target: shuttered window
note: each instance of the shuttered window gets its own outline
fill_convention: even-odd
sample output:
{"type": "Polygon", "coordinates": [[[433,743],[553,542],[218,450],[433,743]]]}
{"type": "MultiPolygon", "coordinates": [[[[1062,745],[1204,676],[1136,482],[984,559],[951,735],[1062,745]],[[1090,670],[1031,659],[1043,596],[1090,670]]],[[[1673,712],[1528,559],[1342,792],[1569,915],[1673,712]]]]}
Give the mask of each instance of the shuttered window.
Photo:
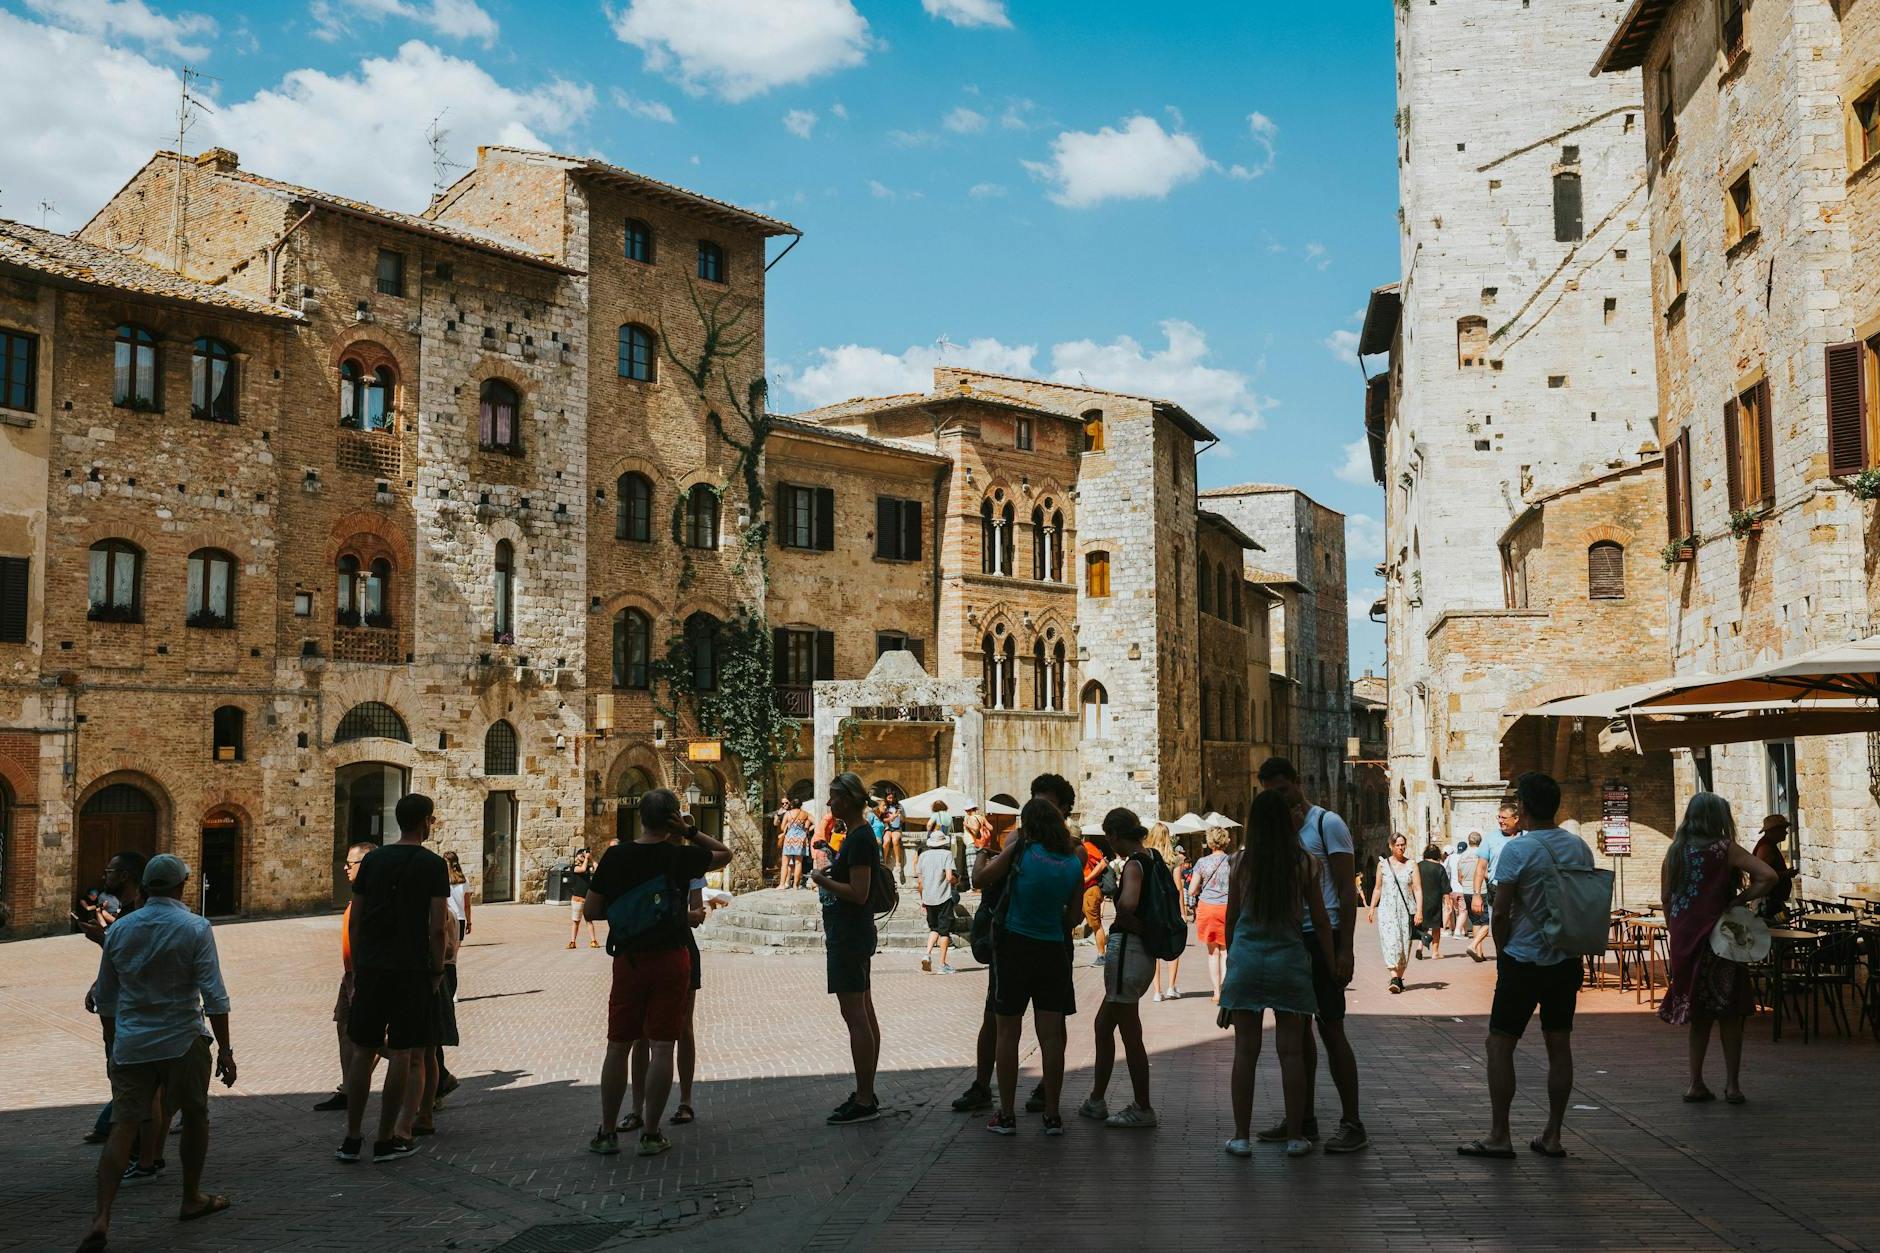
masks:
{"type": "Polygon", "coordinates": [[[1588,575],[1589,599],[1619,599],[1625,597],[1624,548],[1615,542],[1603,541],[1591,546],[1588,551],[1588,575]]]}
{"type": "Polygon", "coordinates": [[[1556,241],[1561,242],[1579,241],[1583,236],[1582,178],[1577,172],[1563,171],[1554,175],[1553,183],[1556,241]]]}
{"type": "Polygon", "coordinates": [[[1729,507],[1732,513],[1751,508],[1764,508],[1774,501],[1774,453],[1770,392],[1767,379],[1756,383],[1725,405],[1724,417],[1729,507]]]}
{"type": "Polygon", "coordinates": [[[1872,367],[1872,351],[1858,342],[1828,346],[1825,351],[1829,458],[1829,474],[1838,476],[1858,474],[1871,464],[1872,451],[1866,410],[1870,402],[1866,376],[1872,367]]]}
{"type": "Polygon", "coordinates": [[[1676,542],[1691,538],[1695,533],[1691,492],[1689,433],[1687,428],[1667,445],[1665,457],[1667,524],[1669,541],[1676,542]]]}
{"type": "Polygon", "coordinates": [[[834,545],[834,489],[802,487],[787,485],[781,488],[778,498],[778,530],[780,543],[785,547],[832,552],[834,545]]]}
{"type": "Polygon", "coordinates": [[[0,557],[0,643],[25,643],[27,638],[27,618],[30,583],[30,560],[22,557],[0,557]]]}
{"type": "Polygon", "coordinates": [[[35,410],[37,336],[0,328],[0,407],[29,412],[35,410]]]}
{"type": "Polygon", "coordinates": [[[877,496],[876,549],[877,558],[914,561],[922,557],[922,510],[920,501],[877,496]]]}

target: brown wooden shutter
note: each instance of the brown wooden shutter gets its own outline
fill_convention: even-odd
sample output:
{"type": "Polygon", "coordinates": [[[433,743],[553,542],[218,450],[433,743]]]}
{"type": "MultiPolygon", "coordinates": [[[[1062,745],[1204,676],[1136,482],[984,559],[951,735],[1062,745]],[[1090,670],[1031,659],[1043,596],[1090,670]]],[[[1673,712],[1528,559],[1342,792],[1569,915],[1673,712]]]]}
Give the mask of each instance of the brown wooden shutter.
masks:
{"type": "Polygon", "coordinates": [[[820,630],[815,633],[814,652],[814,675],[817,680],[830,680],[834,679],[835,659],[834,635],[832,631],[820,630]]]}
{"type": "Polygon", "coordinates": [[[0,557],[0,642],[23,643],[27,640],[30,562],[28,558],[0,557]]]}
{"type": "Polygon", "coordinates": [[[1670,542],[1677,542],[1685,538],[1687,533],[1679,529],[1683,516],[1682,484],[1679,469],[1680,455],[1685,434],[1681,431],[1678,437],[1667,443],[1664,460],[1667,537],[1670,542]]]}
{"type": "Polygon", "coordinates": [[[821,551],[832,551],[834,547],[835,511],[834,490],[829,488],[817,488],[815,492],[814,535],[814,546],[821,551]]]}
{"type": "Polygon", "coordinates": [[[1837,476],[1857,474],[1868,466],[1870,452],[1865,446],[1863,345],[1856,342],[1827,346],[1825,350],[1829,459],[1829,474],[1837,476]]]}
{"type": "Polygon", "coordinates": [[[1588,553],[1589,597],[1593,599],[1622,599],[1625,594],[1624,565],[1624,550],[1618,543],[1602,542],[1592,545],[1588,553]]]}
{"type": "Polygon", "coordinates": [[[899,510],[900,534],[900,555],[906,560],[919,560],[922,555],[922,508],[920,500],[900,501],[899,510]]]}
{"type": "Polygon", "coordinates": [[[1724,405],[1724,444],[1727,466],[1726,479],[1729,511],[1734,514],[1742,508],[1742,484],[1740,446],[1740,436],[1738,428],[1738,401],[1733,398],[1724,405]]]}
{"type": "Polygon", "coordinates": [[[1765,506],[1773,503],[1775,496],[1775,452],[1770,387],[1766,378],[1756,385],[1758,422],[1757,436],[1761,486],[1761,495],[1756,504],[1765,506]]]}
{"type": "Polygon", "coordinates": [[[877,496],[876,539],[875,553],[877,557],[893,558],[899,555],[896,550],[897,532],[897,513],[892,498],[877,496]]]}

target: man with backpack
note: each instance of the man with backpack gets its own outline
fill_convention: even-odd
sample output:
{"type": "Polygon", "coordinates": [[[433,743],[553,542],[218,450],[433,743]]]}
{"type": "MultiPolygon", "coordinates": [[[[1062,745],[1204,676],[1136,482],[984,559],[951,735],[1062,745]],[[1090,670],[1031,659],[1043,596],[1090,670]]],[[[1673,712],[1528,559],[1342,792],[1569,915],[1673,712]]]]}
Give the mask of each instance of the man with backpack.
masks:
{"type": "Polygon", "coordinates": [[[1158,853],[1142,847],[1147,832],[1133,810],[1118,807],[1108,812],[1101,825],[1112,849],[1124,860],[1115,897],[1116,911],[1109,937],[1104,973],[1105,995],[1095,1020],[1095,1060],[1092,1092],[1077,1112],[1117,1129],[1154,1128],[1158,1123],[1149,1092],[1149,1063],[1142,1037],[1139,1003],[1154,979],[1157,959],[1177,956],[1186,942],[1186,926],[1171,872],[1158,853]],[[1111,1115],[1104,1097],[1115,1061],[1115,1036],[1120,1031],[1134,1099],[1130,1105],[1111,1115]]]}
{"type": "Polygon", "coordinates": [[[600,1155],[618,1154],[618,1113],[628,1087],[630,1058],[635,1040],[649,1041],[643,1096],[636,1113],[641,1131],[636,1152],[645,1157],[657,1156],[673,1147],[660,1130],[674,1075],[675,1047],[686,1028],[693,967],[690,949],[689,885],[711,870],[728,864],[731,855],[725,844],[682,820],[679,798],[668,788],[655,788],[642,795],[639,808],[640,823],[632,841],[610,847],[601,859],[584,902],[585,918],[609,922],[607,948],[613,962],[607,1021],[608,1047],[601,1073],[601,1124],[588,1149],[600,1155]]]}
{"type": "Polygon", "coordinates": [[[1566,1157],[1560,1134],[1573,1082],[1571,1034],[1583,967],[1579,954],[1559,948],[1561,925],[1572,923],[1560,880],[1568,873],[1594,871],[1591,851],[1582,838],[1555,825],[1561,794],[1556,780],[1544,774],[1529,771],[1515,780],[1518,837],[1503,845],[1496,867],[1492,925],[1497,951],[1497,977],[1486,1046],[1492,1124],[1488,1135],[1458,1147],[1461,1156],[1514,1159],[1509,1122],[1510,1108],[1516,1091],[1515,1048],[1537,1008],[1548,1055],[1549,1116],[1542,1133],[1529,1143],[1534,1152],[1550,1157],[1566,1157]]]}

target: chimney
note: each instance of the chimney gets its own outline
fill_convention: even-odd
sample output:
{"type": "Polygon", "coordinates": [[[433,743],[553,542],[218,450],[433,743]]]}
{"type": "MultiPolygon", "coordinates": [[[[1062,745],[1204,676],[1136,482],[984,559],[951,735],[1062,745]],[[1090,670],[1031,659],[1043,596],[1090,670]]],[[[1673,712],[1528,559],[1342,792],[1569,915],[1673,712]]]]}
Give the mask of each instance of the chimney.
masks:
{"type": "Polygon", "coordinates": [[[238,153],[222,147],[214,147],[200,154],[195,160],[199,166],[210,168],[217,172],[227,173],[236,171],[239,167],[238,153]]]}

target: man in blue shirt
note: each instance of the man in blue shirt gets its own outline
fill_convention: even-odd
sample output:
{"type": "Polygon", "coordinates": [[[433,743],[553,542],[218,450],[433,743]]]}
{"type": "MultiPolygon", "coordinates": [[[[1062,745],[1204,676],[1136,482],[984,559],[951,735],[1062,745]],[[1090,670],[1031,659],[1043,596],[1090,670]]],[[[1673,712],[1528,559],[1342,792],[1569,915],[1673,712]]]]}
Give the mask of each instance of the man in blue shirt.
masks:
{"type": "Polygon", "coordinates": [[[1469,952],[1471,959],[1479,963],[1487,960],[1482,950],[1492,929],[1497,870],[1503,850],[1519,833],[1517,806],[1511,801],[1501,806],[1497,816],[1497,830],[1482,838],[1474,872],[1473,896],[1470,908],[1487,920],[1477,927],[1469,952]]]}
{"type": "Polygon", "coordinates": [[[1514,1158],[1509,1122],[1510,1109],[1516,1090],[1514,1050],[1537,1008],[1548,1055],[1549,1116],[1542,1132],[1529,1143],[1533,1151],[1549,1157],[1566,1157],[1561,1141],[1562,1126],[1573,1083],[1571,1035],[1583,968],[1578,956],[1552,948],[1541,928],[1541,907],[1556,867],[1592,868],[1592,851],[1580,837],[1555,825],[1561,795],[1558,783],[1547,775],[1530,771],[1515,780],[1520,836],[1502,846],[1498,859],[1493,927],[1497,950],[1497,977],[1486,1047],[1492,1120],[1487,1136],[1458,1147],[1464,1157],[1514,1158]]]}
{"type": "Polygon", "coordinates": [[[143,869],[144,905],[106,930],[94,997],[110,1060],[113,1095],[112,1131],[98,1162],[97,1215],[80,1251],[105,1249],[112,1207],[140,1123],[146,1119],[159,1088],[168,1108],[181,1110],[183,1198],[178,1217],[188,1221],[227,1209],[227,1197],[203,1194],[200,1187],[208,1142],[207,1096],[211,1072],[210,1037],[217,1043],[212,1072],[230,1086],[237,1078],[228,1027],[229,1003],[209,922],[190,911],[181,899],[189,870],[179,858],[165,853],[151,858],[143,869]]]}

